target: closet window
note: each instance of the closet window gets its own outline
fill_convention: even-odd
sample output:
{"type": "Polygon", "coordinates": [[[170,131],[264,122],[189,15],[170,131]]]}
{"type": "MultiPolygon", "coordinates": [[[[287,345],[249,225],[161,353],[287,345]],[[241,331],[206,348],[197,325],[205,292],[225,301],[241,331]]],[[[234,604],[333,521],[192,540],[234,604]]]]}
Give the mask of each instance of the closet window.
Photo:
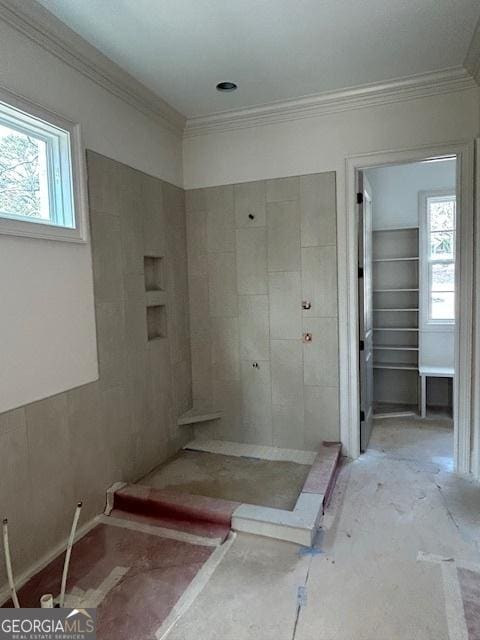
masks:
{"type": "Polygon", "coordinates": [[[433,323],[453,323],[455,319],[455,238],[456,216],[456,199],[454,194],[446,195],[426,195],[426,235],[427,239],[426,256],[428,271],[428,300],[424,300],[428,309],[427,321],[433,323]]]}

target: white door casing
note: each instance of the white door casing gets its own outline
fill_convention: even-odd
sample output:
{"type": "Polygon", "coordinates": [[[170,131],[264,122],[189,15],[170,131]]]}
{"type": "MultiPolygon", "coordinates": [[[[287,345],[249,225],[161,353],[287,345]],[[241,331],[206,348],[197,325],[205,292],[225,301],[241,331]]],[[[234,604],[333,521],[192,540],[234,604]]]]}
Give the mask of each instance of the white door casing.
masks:
{"type": "Polygon", "coordinates": [[[455,369],[454,392],[454,464],[456,472],[467,473],[471,472],[471,436],[472,364],[474,219],[474,142],[457,141],[438,145],[361,154],[347,157],[345,161],[345,208],[338,213],[344,218],[338,224],[339,287],[340,317],[346,321],[340,333],[340,366],[343,371],[340,381],[341,415],[341,435],[344,453],[351,458],[357,458],[360,454],[360,386],[358,342],[359,338],[358,317],[359,312],[358,295],[358,246],[356,190],[356,173],[360,170],[378,166],[416,162],[436,157],[457,156],[457,200],[458,220],[456,247],[457,264],[456,283],[455,369]]]}

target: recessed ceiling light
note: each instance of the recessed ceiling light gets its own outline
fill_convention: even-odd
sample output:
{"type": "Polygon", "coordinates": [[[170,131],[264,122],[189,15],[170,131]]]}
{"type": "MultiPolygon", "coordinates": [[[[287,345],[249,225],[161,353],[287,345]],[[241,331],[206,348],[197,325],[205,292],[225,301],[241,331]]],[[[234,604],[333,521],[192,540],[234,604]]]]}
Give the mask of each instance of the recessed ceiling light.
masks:
{"type": "Polygon", "coordinates": [[[216,85],[216,89],[220,92],[230,92],[234,91],[238,88],[236,83],[226,81],[222,82],[221,82],[216,85]]]}

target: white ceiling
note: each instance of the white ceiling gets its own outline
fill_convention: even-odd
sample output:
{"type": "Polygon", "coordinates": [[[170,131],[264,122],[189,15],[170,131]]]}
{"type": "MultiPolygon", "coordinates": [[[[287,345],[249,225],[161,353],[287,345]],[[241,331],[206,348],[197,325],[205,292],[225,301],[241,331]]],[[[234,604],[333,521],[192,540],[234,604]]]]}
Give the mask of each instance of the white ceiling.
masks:
{"type": "Polygon", "coordinates": [[[88,41],[182,113],[189,117],[273,102],[338,89],[448,68],[462,65],[480,13],[479,0],[38,0],[49,10],[88,41]],[[220,94],[214,89],[217,82],[227,80],[236,82],[240,88],[234,94],[220,94]]]}

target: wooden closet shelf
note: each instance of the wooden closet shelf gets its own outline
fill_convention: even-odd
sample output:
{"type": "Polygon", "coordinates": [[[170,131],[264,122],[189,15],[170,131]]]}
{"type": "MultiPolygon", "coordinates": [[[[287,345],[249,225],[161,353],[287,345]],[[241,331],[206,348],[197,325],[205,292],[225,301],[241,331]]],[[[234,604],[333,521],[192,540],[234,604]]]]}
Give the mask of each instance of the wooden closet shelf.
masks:
{"type": "Polygon", "coordinates": [[[419,351],[419,347],[417,346],[399,345],[373,345],[373,349],[375,350],[396,351],[419,351]]]}
{"type": "Polygon", "coordinates": [[[413,363],[387,363],[373,362],[373,368],[376,369],[399,370],[405,370],[418,371],[418,365],[413,363]]]}
{"type": "Polygon", "coordinates": [[[400,332],[398,331],[409,332],[418,332],[420,328],[416,327],[373,327],[374,332],[375,331],[393,331],[400,332]]]}
{"type": "Polygon", "coordinates": [[[389,288],[385,289],[373,289],[373,293],[397,292],[417,292],[420,290],[417,288],[393,288],[387,289],[389,288]]]}
{"type": "Polygon", "coordinates": [[[375,312],[417,312],[420,310],[417,308],[373,308],[374,313],[375,312]]]}
{"type": "Polygon", "coordinates": [[[412,256],[408,257],[403,257],[381,258],[374,258],[372,261],[375,263],[396,262],[416,261],[420,260],[418,256],[412,256]]]}

